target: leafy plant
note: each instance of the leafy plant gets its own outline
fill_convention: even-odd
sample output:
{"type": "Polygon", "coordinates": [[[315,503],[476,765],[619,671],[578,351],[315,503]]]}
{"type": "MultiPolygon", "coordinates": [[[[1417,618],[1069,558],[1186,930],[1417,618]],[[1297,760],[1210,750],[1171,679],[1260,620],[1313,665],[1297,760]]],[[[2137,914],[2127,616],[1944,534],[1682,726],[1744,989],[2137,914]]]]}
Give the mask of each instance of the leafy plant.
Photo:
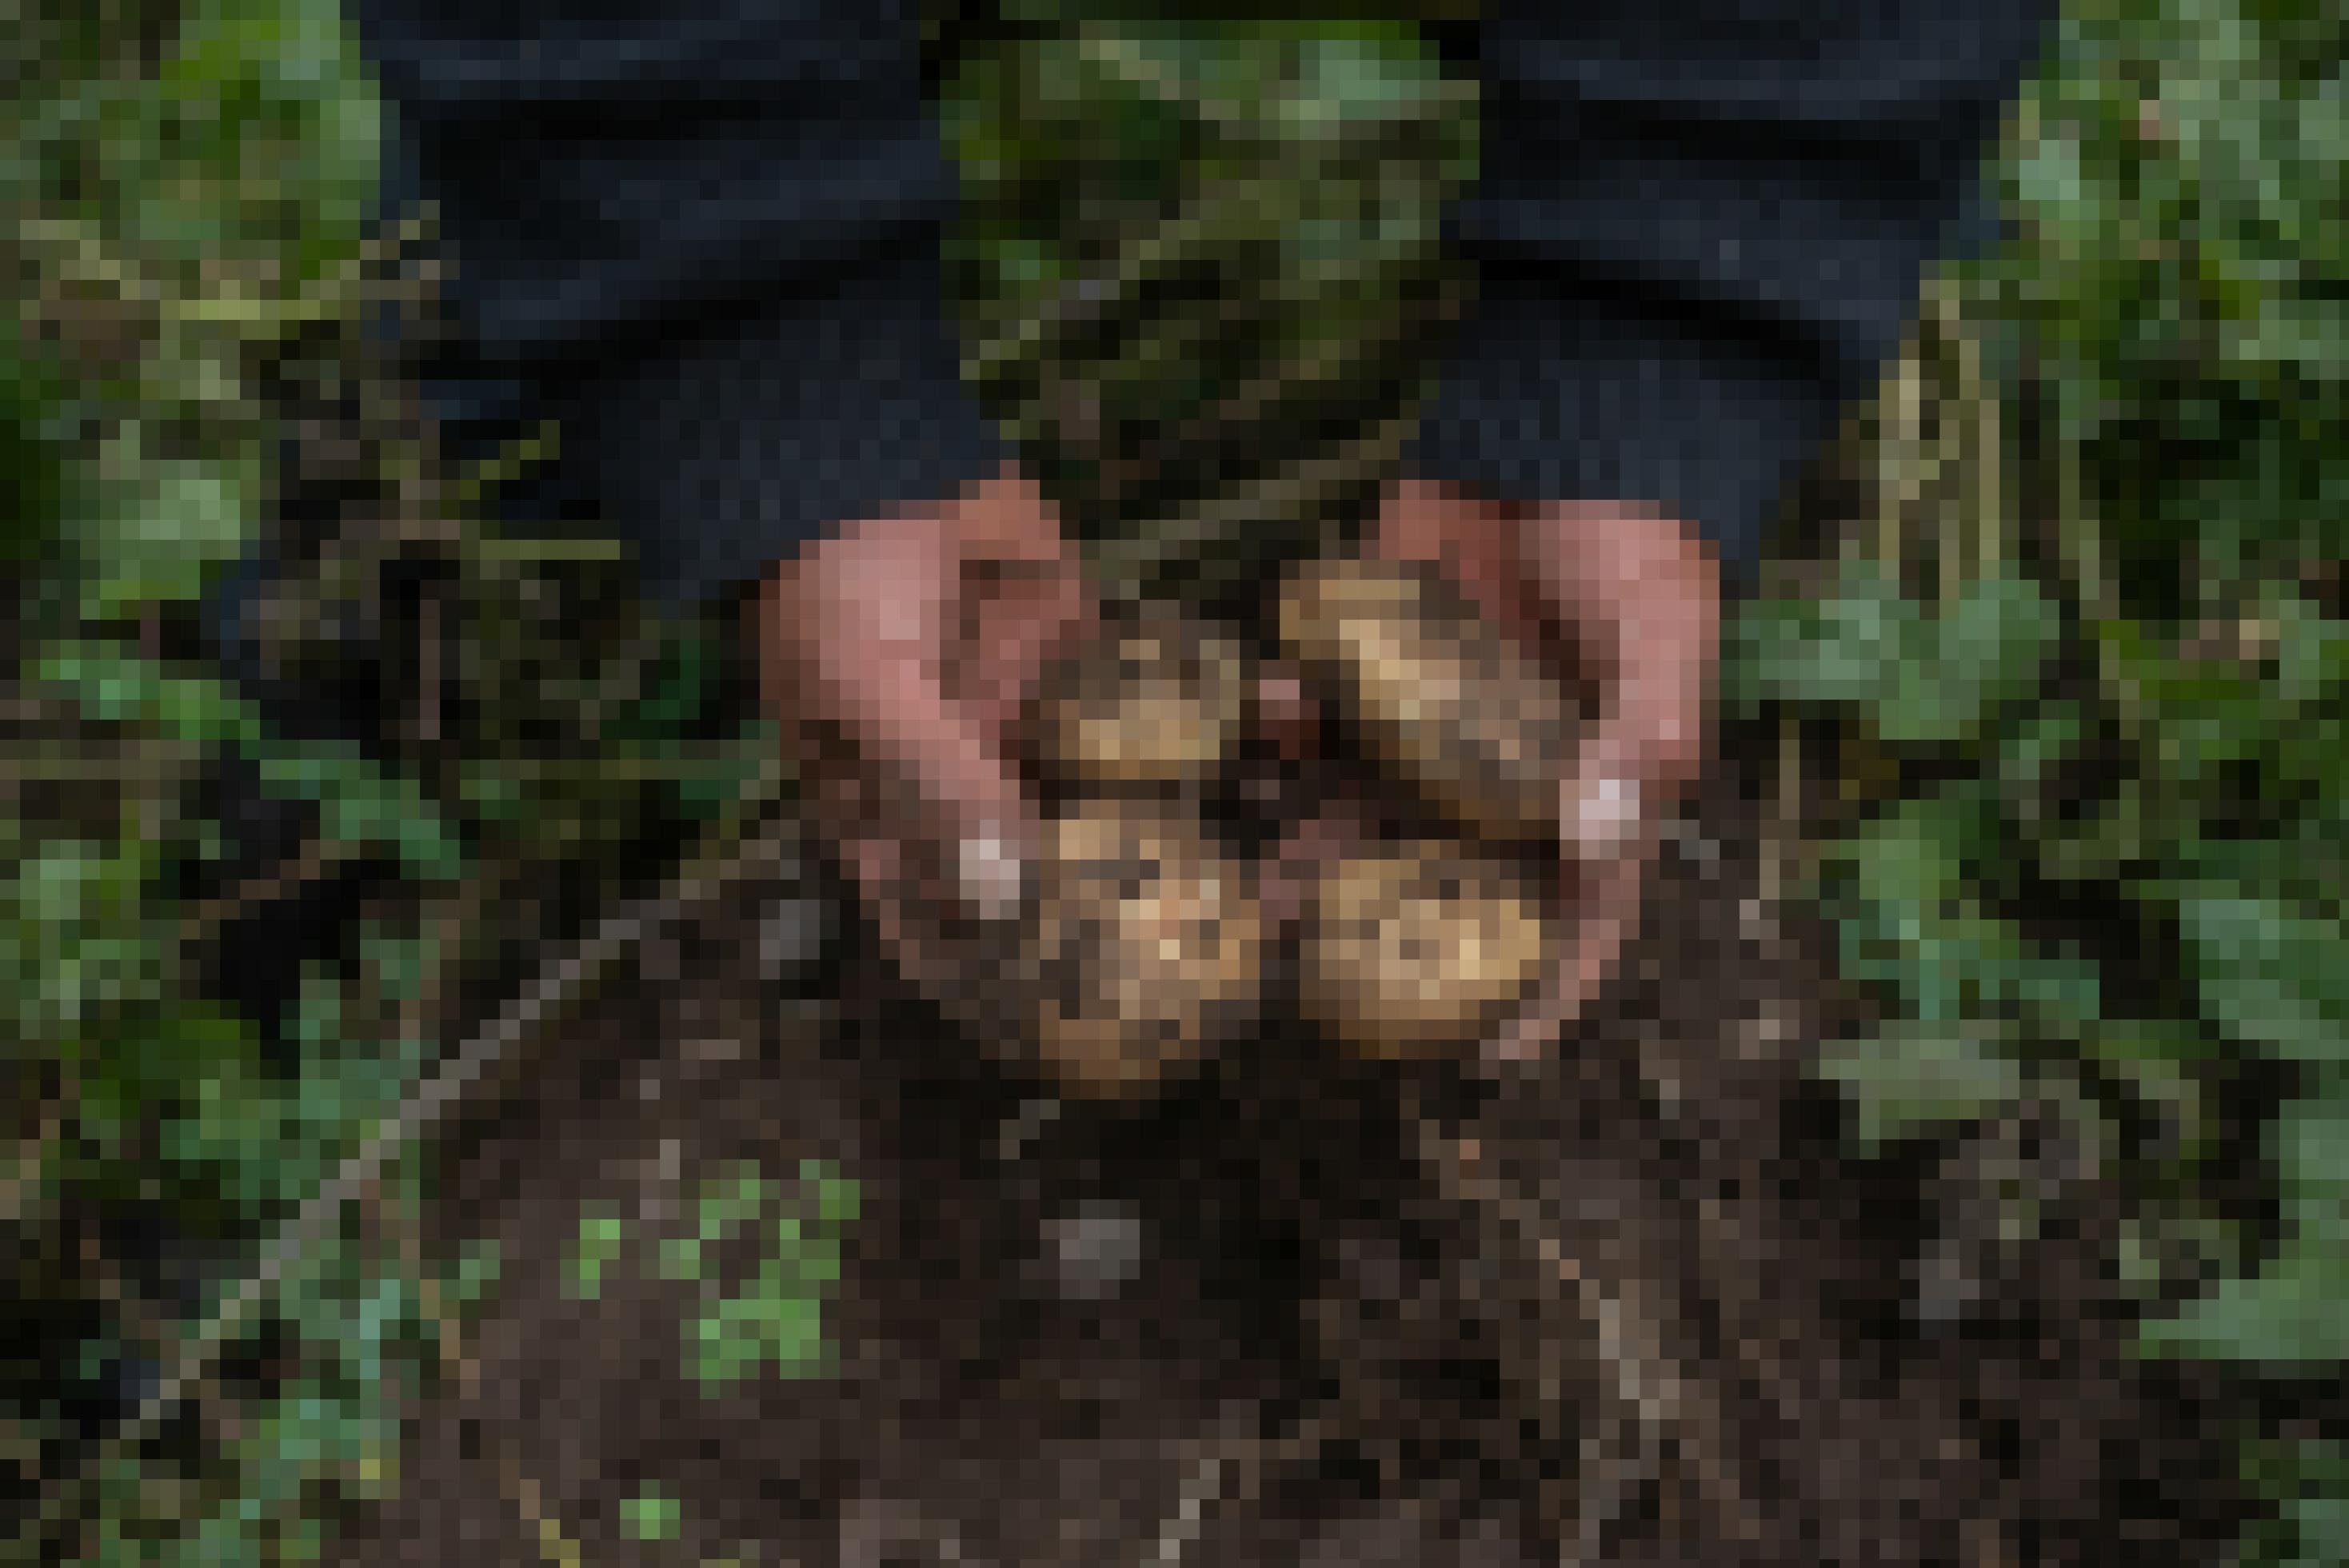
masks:
{"type": "Polygon", "coordinates": [[[803,1161],[794,1193],[784,1194],[750,1167],[708,1189],[696,1207],[695,1230],[676,1251],[663,1248],[664,1274],[670,1278],[700,1278],[700,1249],[766,1215],[771,1225],[748,1280],[733,1294],[709,1293],[704,1309],[688,1326],[688,1371],[703,1386],[731,1384],[769,1361],[785,1377],[804,1376],[824,1368],[830,1356],[823,1326],[823,1302],[841,1274],[843,1232],[859,1212],[859,1189],[823,1161],[803,1161]]]}
{"type": "Polygon", "coordinates": [[[1475,165],[1471,86],[1450,77],[1408,22],[1169,18],[1148,7],[1101,8],[1030,6],[1036,35],[972,52],[946,106],[946,131],[972,191],[971,214],[952,247],[974,335],[969,373],[1037,462],[1110,593],[1216,599],[1255,583],[1269,558],[1314,544],[1374,492],[1396,457],[1424,375],[1423,328],[1454,304],[1438,234],[1444,197],[1475,165]]]}
{"type": "Polygon", "coordinates": [[[399,349],[376,334],[382,314],[408,309],[409,259],[374,222],[379,109],[333,0],[102,4],[23,6],[0,45],[1,182],[19,330],[0,335],[0,452],[12,485],[5,765],[0,765],[0,970],[15,1047],[0,1070],[11,1258],[0,1366],[18,1489],[47,1502],[45,1556],[110,1563],[316,1561],[336,1500],[368,1496],[389,1477],[398,1401],[428,1374],[440,1322],[481,1284],[398,1255],[416,1187],[396,1171],[353,1228],[300,1261],[212,1378],[185,1392],[160,1441],[100,1471],[77,1471],[157,1390],[184,1336],[256,1262],[256,1247],[409,1089],[446,1026],[498,984],[499,961],[556,905],[592,907],[596,881],[558,872],[705,820],[739,791],[761,737],[720,715],[715,627],[651,624],[579,657],[570,626],[598,568],[594,539],[570,569],[523,554],[483,516],[484,476],[454,473],[403,399],[399,349]],[[274,685],[343,719],[360,714],[352,671],[422,689],[450,719],[418,732],[395,712],[329,735],[240,686],[209,658],[207,595],[263,536],[298,533],[284,518],[322,460],[338,497],[327,539],[273,538],[284,570],[257,639],[274,685]],[[457,703],[459,615],[428,653],[404,626],[418,573],[455,540],[457,606],[506,639],[474,636],[479,676],[457,703]],[[522,690],[560,717],[533,731],[522,690]],[[283,841],[229,817],[291,823],[283,841]],[[538,889],[543,903],[497,894],[509,881],[538,889]]]}
{"type": "MultiPolygon", "coordinates": [[[[368,310],[409,304],[398,246],[367,242],[378,114],[329,0],[32,4],[0,40],[0,160],[21,330],[0,335],[0,458],[18,573],[0,827],[0,970],[14,1027],[1,1195],[16,1247],[0,1367],[47,1482],[145,1391],[172,1339],[418,1069],[442,1021],[512,986],[511,955],[563,929],[735,794],[774,738],[743,720],[723,627],[645,619],[608,538],[511,538],[493,524],[502,465],[459,473],[407,402],[398,356],[358,326],[368,310]],[[258,618],[265,666],[351,721],[347,738],[294,732],[191,655],[203,593],[287,505],[273,450],[289,402],[334,439],[306,443],[335,514],[296,546],[258,618]],[[266,998],[224,996],[204,963],[224,928],[288,902],[319,943],[266,998]],[[285,855],[250,864],[212,799],[235,770],[302,825],[285,855]]],[[[2148,1298],[2147,1349],[2322,1378],[2341,1360],[2344,994],[2333,966],[2349,845],[2349,637],[2342,584],[2349,372],[2349,47],[2339,8],[2276,0],[2077,0],[1996,168],[2017,236],[1940,291],[1869,435],[1881,513],[1814,592],[1757,600],[1729,630],[1724,689],[1737,710],[1825,720],[1847,789],[1799,885],[1837,923],[1846,970],[1884,997],[1886,1019],[1823,1057],[1871,1140],[1985,1138],[2049,1107],[2111,1150],[2138,1208],[2115,1257],[2148,1298]],[[2272,1177],[2272,1225],[2219,1180],[2241,1147],[2272,1177]]],[[[979,341],[971,366],[1126,588],[1214,593],[1213,573],[1374,485],[1411,397],[1412,337],[1446,307],[1433,242],[1442,196],[1474,163],[1474,117],[1403,26],[1282,21],[1195,26],[1136,6],[971,62],[947,112],[979,201],[958,243],[979,341]],[[1320,452],[1259,450],[1256,430],[1328,428],[1320,452]]],[[[336,1501],[389,1486],[396,1407],[443,1322],[495,1278],[486,1254],[421,1274],[381,1244],[417,1194],[400,1173],[367,1221],[307,1260],[197,1411],[235,1410],[239,1437],[146,1450],[102,1474],[75,1550],[94,1563],[316,1561],[336,1501]]],[[[648,1262],[705,1295],[686,1345],[709,1380],[821,1365],[822,1310],[855,1194],[820,1169],[787,1184],[718,1186],[648,1262]]],[[[2256,1442],[2245,1463],[2279,1508],[2246,1544],[2261,1563],[2337,1561],[2349,1479],[2336,1447],[2256,1442]]],[[[570,1284],[588,1299],[641,1237],[590,1213],[570,1284]]],[[[641,1535],[675,1532],[677,1509],[652,1488],[623,1517],[641,1535]]]]}
{"type": "Polygon", "coordinates": [[[705,1181],[678,1228],[659,1237],[636,1235],[624,1216],[599,1205],[583,1209],[568,1266],[568,1290],[575,1300],[598,1300],[608,1271],[633,1256],[666,1283],[696,1286],[700,1306],[685,1320],[683,1334],[687,1372],[709,1393],[731,1385],[771,1362],[781,1376],[802,1377],[823,1371],[831,1355],[823,1328],[824,1302],[840,1279],[845,1233],[860,1212],[860,1189],[826,1161],[803,1160],[793,1182],[781,1184],[747,1161],[705,1181]],[[720,1266],[724,1254],[738,1260],[731,1270],[720,1266]]]}
{"type": "MultiPolygon", "coordinates": [[[[1918,339],[1848,452],[1873,477],[1879,526],[1842,540],[1821,593],[1776,593],[1744,607],[1726,641],[1724,693],[1737,712],[1812,716],[1835,727],[1848,791],[1798,887],[1837,923],[1846,971],[1883,998],[1884,1023],[1821,1054],[1869,1140],[1980,1136],[2048,1104],[2122,1160],[2137,1211],[2115,1262],[2147,1296],[2146,1347],[2321,1378],[2345,1356],[2340,1182],[2349,996],[2340,979],[2349,695],[2342,681],[2343,450],[2342,225],[2330,220],[2349,195],[2349,90],[2337,13],[2240,0],[2083,0],[2073,6],[1994,168],[2014,226],[2010,242],[1937,283],[1918,339]],[[2264,1153],[2281,1225],[2221,1195],[2233,1150],[2264,1153]]],[[[2255,1562],[2333,1561],[2339,1546],[2340,1468],[2310,1448],[2292,1465],[2253,1464],[2283,1511],[2248,1542],[2255,1562]]]]}
{"type": "Polygon", "coordinates": [[[632,1539],[645,1542],[675,1539],[681,1516],[681,1507],[677,1500],[656,1488],[647,1487],[622,1501],[620,1511],[624,1528],[632,1539]]]}

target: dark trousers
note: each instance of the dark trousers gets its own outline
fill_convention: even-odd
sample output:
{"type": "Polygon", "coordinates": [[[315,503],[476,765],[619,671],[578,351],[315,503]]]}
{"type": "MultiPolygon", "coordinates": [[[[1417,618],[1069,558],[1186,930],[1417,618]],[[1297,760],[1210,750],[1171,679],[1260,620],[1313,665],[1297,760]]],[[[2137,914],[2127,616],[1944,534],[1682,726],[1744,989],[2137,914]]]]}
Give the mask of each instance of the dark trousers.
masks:
{"type": "MultiPolygon", "coordinates": [[[[387,99],[398,188],[434,202],[454,270],[449,296],[458,331],[439,390],[460,435],[552,416],[564,422],[556,493],[634,538],[655,596],[688,604],[744,582],[833,521],[948,492],[1008,455],[961,381],[937,250],[957,187],[934,122],[917,4],[888,0],[354,0],[360,36],[387,99]]],[[[1894,352],[1930,261],[1973,243],[1984,208],[1978,173],[2001,110],[2042,43],[2053,0],[1600,0],[1580,5],[1489,0],[1482,24],[1444,36],[1485,79],[1484,168],[1446,223],[1480,282],[1407,459],[1413,471],[1513,497],[1608,499],[1663,505],[1702,531],[1734,579],[1745,570],[1785,480],[1894,352]]]]}

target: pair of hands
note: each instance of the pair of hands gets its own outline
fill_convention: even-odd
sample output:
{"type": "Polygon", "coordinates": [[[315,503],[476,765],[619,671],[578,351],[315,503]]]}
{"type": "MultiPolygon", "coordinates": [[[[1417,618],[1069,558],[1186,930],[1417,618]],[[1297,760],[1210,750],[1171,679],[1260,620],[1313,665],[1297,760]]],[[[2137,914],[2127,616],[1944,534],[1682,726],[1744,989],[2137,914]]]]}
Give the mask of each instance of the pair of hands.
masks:
{"type": "MultiPolygon", "coordinates": [[[[948,501],[854,522],[781,565],[761,584],[753,612],[762,681],[800,750],[801,773],[889,944],[909,971],[955,984],[936,934],[958,921],[1000,913],[1014,903],[1039,825],[1009,754],[1008,738],[1030,686],[1055,651],[1095,628],[1100,610],[1048,501],[1014,464],[948,501]]],[[[1407,480],[1389,488],[1365,547],[1376,556],[1437,564],[1504,630],[1584,686],[1599,717],[1571,778],[1561,780],[1562,858],[1570,935],[1546,990],[1490,1047],[1497,1059],[1527,1059],[1549,1049],[1608,978],[1637,927],[1662,815],[1703,761],[1720,612],[1717,566],[1683,525],[1660,512],[1606,503],[1493,503],[1444,486],[1407,480]]],[[[1275,712],[1297,693],[1268,690],[1275,712]]]]}

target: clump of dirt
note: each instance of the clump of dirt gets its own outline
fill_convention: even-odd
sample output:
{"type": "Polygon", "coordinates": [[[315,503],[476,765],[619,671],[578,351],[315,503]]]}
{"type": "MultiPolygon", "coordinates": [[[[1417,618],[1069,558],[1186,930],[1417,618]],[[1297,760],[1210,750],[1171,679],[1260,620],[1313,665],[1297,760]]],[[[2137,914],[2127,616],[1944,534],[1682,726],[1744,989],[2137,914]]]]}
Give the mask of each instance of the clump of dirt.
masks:
{"type": "Polygon", "coordinates": [[[1774,927],[1754,902],[1759,784],[1733,748],[1658,869],[1646,928],[1607,995],[1545,1065],[1502,1083],[1473,1080],[1455,1065],[1358,1062],[1278,1032],[1151,1102],[1062,1105],[903,997],[852,918],[820,959],[807,936],[846,906],[818,868],[752,892],[658,945],[505,1100],[453,1130],[436,1157],[436,1242],[497,1242],[503,1266],[482,1315],[450,1349],[444,1387],[413,1412],[398,1488],[343,1549],[348,1562],[1446,1564],[1554,1562],[1956,1564],[2217,1562],[2239,1519],[2227,1437],[2128,1359],[2117,1293],[2100,1279],[2094,1205],[2042,1245],[2013,1289],[1971,1317],[1930,1329],[1909,1309],[1930,1161],[1857,1161],[1842,1149],[1833,1099],[1804,1078],[1806,1053],[1862,1016],[1832,977],[1820,932],[1774,927]],[[754,1237],[678,1264],[709,1182],[746,1168],[854,1184],[835,1270],[811,1269],[800,1319],[824,1351],[758,1360],[719,1383],[692,1375],[692,1334],[725,1285],[759,1274],[754,1237]],[[646,1240],[582,1284],[583,1212],[646,1240]]]}

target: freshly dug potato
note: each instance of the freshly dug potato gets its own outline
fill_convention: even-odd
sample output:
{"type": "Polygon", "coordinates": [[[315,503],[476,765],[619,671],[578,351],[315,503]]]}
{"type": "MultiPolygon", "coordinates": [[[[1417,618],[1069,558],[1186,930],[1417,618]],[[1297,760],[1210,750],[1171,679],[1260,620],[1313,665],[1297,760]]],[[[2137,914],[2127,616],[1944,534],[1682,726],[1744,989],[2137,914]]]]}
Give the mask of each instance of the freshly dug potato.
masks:
{"type": "Polygon", "coordinates": [[[1315,1023],[1363,1054],[1384,1058],[1426,1056],[1470,1044],[1504,1022],[1539,984],[1549,954],[1550,925],[1530,887],[1505,862],[1451,843],[1392,845],[1332,861],[1319,873],[1308,895],[1299,962],[1299,1002],[1315,1023]]]}
{"type": "Polygon", "coordinates": [[[1206,779],[1237,753],[1247,716],[1249,680],[1238,645],[1167,610],[1153,608],[1115,623],[1101,640],[1056,662],[1040,682],[1027,717],[1030,749],[1048,773],[1074,789],[1112,789],[1195,785],[1206,779]]]}
{"type": "Polygon", "coordinates": [[[1574,706],[1541,666],[1481,618],[1462,594],[1429,568],[1345,559],[1314,564],[1287,584],[1277,613],[1282,644],[1308,672],[1332,689],[1379,757],[1439,811],[1482,834],[1505,840],[1552,837],[1558,828],[1558,789],[1570,764],[1578,726],[1574,706]]]}
{"type": "Polygon", "coordinates": [[[1086,802],[1048,826],[1023,981],[1034,989],[1033,1041],[1042,1060],[1068,1091],[1095,1099],[1135,1094],[1202,1057],[1215,1043],[1254,1016],[1263,985],[1265,929],[1242,871],[1190,824],[1137,803],[1086,802]]]}

